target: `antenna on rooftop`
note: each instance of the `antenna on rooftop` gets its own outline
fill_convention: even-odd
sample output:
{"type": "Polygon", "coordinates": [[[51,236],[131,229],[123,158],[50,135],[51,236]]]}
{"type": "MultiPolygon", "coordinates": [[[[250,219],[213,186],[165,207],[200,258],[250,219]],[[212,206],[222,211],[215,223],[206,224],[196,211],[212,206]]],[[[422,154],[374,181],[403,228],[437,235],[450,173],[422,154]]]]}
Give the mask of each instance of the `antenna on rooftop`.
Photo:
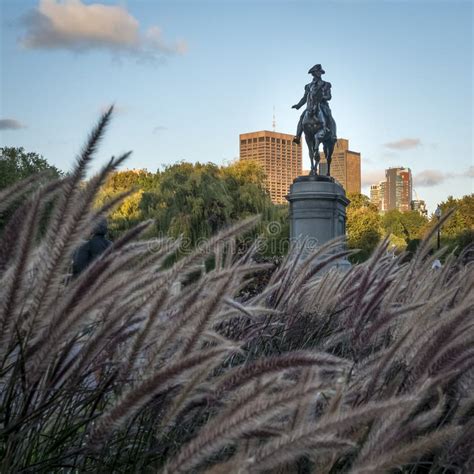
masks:
{"type": "Polygon", "coordinates": [[[275,110],[275,106],[273,106],[273,119],[272,124],[273,130],[275,133],[276,129],[276,123],[275,110]]]}

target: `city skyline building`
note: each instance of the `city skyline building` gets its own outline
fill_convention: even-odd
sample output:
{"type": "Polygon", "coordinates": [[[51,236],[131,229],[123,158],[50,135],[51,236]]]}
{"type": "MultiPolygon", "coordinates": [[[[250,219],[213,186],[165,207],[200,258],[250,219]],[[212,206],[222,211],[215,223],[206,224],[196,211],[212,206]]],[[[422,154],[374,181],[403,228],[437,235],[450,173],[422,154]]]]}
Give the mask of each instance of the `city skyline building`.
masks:
{"type": "Polygon", "coordinates": [[[420,215],[426,217],[428,216],[428,212],[425,201],[420,199],[416,199],[411,202],[411,208],[413,211],[417,211],[420,215]]]}
{"type": "Polygon", "coordinates": [[[400,170],[399,175],[399,179],[397,182],[397,208],[402,212],[408,212],[413,208],[411,208],[413,197],[413,184],[411,171],[409,168],[407,169],[400,170]]]}
{"type": "MultiPolygon", "coordinates": [[[[331,168],[331,176],[335,178],[342,186],[347,193],[361,194],[361,154],[349,149],[349,139],[340,138],[336,142],[332,157],[331,168]]],[[[326,158],[323,152],[321,152],[320,174],[327,174],[327,163],[326,158]]]]}
{"type": "Polygon", "coordinates": [[[376,205],[380,212],[381,203],[380,188],[380,183],[378,184],[374,184],[370,186],[370,202],[374,205],[376,205]]]}
{"type": "Polygon", "coordinates": [[[388,210],[387,205],[387,182],[385,181],[381,181],[380,183],[379,181],[380,193],[380,206],[379,208],[381,212],[385,212],[388,210]]]}
{"type": "Polygon", "coordinates": [[[270,194],[272,201],[276,204],[281,204],[286,203],[286,196],[294,179],[302,174],[302,146],[293,143],[293,135],[266,130],[239,134],[239,159],[243,161],[247,160],[251,160],[260,164],[266,174],[267,188],[270,194]]]}
{"type": "Polygon", "coordinates": [[[412,176],[410,168],[398,167],[385,169],[386,180],[370,186],[370,199],[373,204],[377,205],[379,211],[384,212],[395,209],[401,212],[407,212],[413,209],[413,189],[412,176]]]}
{"type": "Polygon", "coordinates": [[[377,184],[370,185],[370,202],[378,208],[379,212],[383,212],[387,211],[387,201],[386,197],[387,191],[387,181],[381,181],[377,184]]]}
{"type": "Polygon", "coordinates": [[[387,206],[387,210],[391,210],[396,209],[402,212],[406,212],[411,210],[412,194],[412,177],[410,168],[399,167],[387,168],[385,174],[386,175],[387,189],[385,195],[387,206]]]}

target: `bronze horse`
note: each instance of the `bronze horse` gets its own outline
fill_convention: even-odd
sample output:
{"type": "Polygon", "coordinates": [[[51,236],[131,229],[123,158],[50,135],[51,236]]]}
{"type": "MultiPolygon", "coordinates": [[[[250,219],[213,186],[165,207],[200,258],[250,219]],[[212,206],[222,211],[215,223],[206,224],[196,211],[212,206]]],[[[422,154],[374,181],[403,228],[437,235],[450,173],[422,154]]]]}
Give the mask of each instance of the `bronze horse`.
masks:
{"type": "Polygon", "coordinates": [[[304,133],[309,152],[309,156],[311,161],[311,168],[310,175],[318,175],[318,168],[320,161],[319,147],[322,142],[323,149],[327,162],[327,176],[330,176],[330,169],[333,151],[337,140],[336,135],[336,125],[334,120],[326,120],[326,117],[322,109],[320,93],[320,89],[311,88],[308,99],[308,106],[305,112],[302,123],[304,133]]]}
{"type": "Polygon", "coordinates": [[[332,113],[328,103],[332,99],[331,90],[331,83],[321,79],[321,75],[326,73],[320,64],[316,64],[307,72],[313,76],[312,82],[306,85],[304,95],[298,103],[291,107],[299,110],[306,102],[307,107],[301,116],[297,127],[297,131],[293,141],[299,145],[303,131],[308,146],[311,163],[311,168],[310,175],[317,176],[320,159],[319,150],[319,146],[322,142],[325,155],[328,163],[327,176],[330,176],[330,168],[334,147],[337,141],[336,124],[332,116],[332,113]]]}

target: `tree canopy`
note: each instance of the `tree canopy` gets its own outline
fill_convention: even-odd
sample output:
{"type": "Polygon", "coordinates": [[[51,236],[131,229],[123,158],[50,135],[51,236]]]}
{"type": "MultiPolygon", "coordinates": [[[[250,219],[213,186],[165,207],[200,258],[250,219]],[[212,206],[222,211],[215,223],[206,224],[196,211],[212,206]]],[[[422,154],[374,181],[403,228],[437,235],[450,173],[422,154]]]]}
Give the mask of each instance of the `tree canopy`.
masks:
{"type": "Polygon", "coordinates": [[[110,227],[112,234],[116,236],[136,223],[145,219],[154,219],[154,227],[150,233],[157,236],[183,237],[189,245],[194,246],[199,240],[210,236],[231,223],[256,214],[262,215],[262,225],[246,238],[248,242],[254,240],[257,234],[263,234],[269,244],[263,249],[263,253],[280,254],[286,249],[282,243],[289,235],[286,206],[274,206],[265,187],[265,174],[258,164],[251,162],[237,162],[227,166],[220,166],[210,163],[193,163],[181,162],[152,173],[145,170],[121,171],[114,173],[107,181],[101,190],[97,203],[100,204],[121,192],[132,189],[136,190],[110,215],[110,227]],[[276,222],[277,225],[268,226],[270,222],[276,222]]]}
{"type": "Polygon", "coordinates": [[[26,152],[23,147],[2,147],[0,150],[0,190],[13,184],[34,174],[45,172],[46,177],[57,178],[65,174],[54,166],[48,163],[47,160],[37,153],[31,152],[26,152]]]}
{"type": "MultiPolygon", "coordinates": [[[[446,201],[441,202],[439,206],[443,215],[452,210],[454,211],[450,217],[442,226],[440,230],[441,240],[441,244],[458,253],[469,244],[474,244],[474,194],[470,194],[457,199],[451,196],[448,197],[446,201]]],[[[428,228],[437,224],[437,218],[433,215],[429,223],[428,228]]]]}
{"type": "Polygon", "coordinates": [[[348,247],[354,249],[360,249],[359,253],[351,257],[352,261],[357,262],[367,259],[380,240],[383,234],[382,221],[381,217],[378,212],[377,207],[372,204],[367,196],[360,194],[349,194],[348,197],[351,201],[347,209],[347,239],[348,247]]]}

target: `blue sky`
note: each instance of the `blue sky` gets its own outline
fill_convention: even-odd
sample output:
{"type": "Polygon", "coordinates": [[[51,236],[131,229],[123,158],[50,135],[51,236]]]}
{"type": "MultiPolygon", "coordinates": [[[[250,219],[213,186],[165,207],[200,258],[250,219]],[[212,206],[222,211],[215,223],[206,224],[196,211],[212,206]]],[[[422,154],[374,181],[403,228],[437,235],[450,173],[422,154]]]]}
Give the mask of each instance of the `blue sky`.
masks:
{"type": "Polygon", "coordinates": [[[299,113],[290,107],[299,100],[309,79],[308,68],[321,62],[334,89],[331,105],[339,136],[350,140],[350,148],[362,154],[363,191],[368,192],[368,184],[382,179],[384,168],[401,165],[412,168],[417,194],[427,202],[431,211],[449,195],[460,196],[473,192],[473,2],[455,1],[300,1],[296,0],[214,1],[1,0],[1,58],[0,146],[21,146],[41,154],[61,169],[69,169],[92,124],[106,105],[114,102],[118,109],[96,162],[97,167],[111,155],[130,150],[134,152],[126,167],[155,169],[182,160],[223,163],[238,157],[238,133],[271,128],[274,106],[278,132],[294,133],[299,113]]]}

